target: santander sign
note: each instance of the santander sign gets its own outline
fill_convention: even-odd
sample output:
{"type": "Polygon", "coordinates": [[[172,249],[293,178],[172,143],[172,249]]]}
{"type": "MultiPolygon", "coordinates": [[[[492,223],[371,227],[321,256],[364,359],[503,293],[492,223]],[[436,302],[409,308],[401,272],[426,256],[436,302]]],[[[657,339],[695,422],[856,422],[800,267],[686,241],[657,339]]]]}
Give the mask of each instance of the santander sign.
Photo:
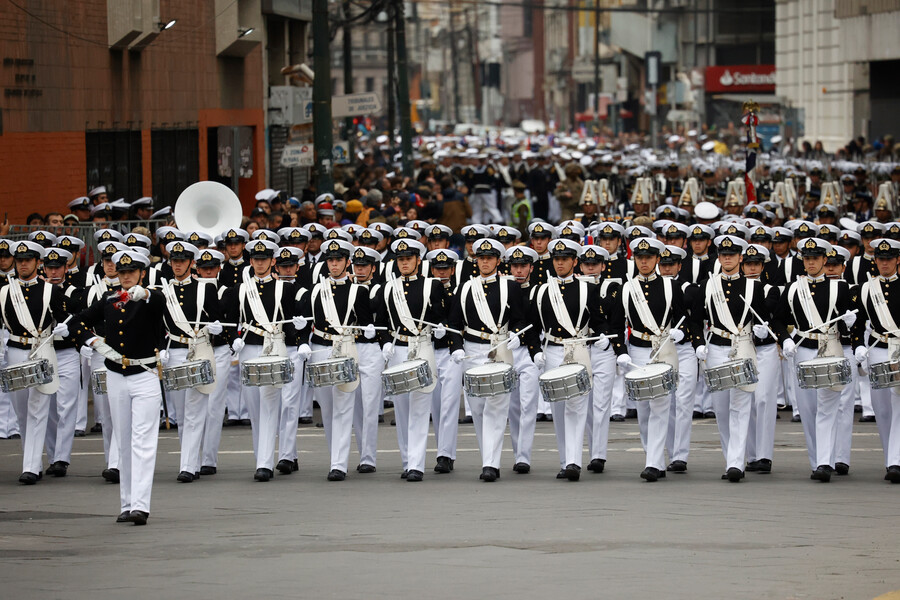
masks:
{"type": "Polygon", "coordinates": [[[705,72],[706,92],[775,92],[775,65],[731,65],[729,66],[721,66],[707,67],[705,72]]]}

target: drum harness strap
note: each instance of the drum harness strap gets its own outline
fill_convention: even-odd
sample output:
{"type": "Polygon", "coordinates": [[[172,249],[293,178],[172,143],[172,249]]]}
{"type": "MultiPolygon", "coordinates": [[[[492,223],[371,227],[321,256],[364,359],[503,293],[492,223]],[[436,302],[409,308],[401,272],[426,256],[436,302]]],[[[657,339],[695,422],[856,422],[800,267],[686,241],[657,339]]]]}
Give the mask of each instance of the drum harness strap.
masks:
{"type": "Polygon", "coordinates": [[[281,302],[284,289],[284,281],[275,280],[275,299],[273,316],[270,320],[267,314],[258,290],[245,270],[245,279],[244,284],[240,286],[239,292],[240,306],[240,315],[242,326],[246,331],[250,331],[264,338],[264,349],[262,355],[268,355],[267,349],[271,351],[274,338],[279,336],[282,332],[280,325],[276,325],[271,322],[277,320],[282,310],[281,302]],[[253,318],[258,325],[258,327],[248,322],[244,308],[244,299],[248,301],[253,318]]]}
{"type": "Polygon", "coordinates": [[[542,326],[545,332],[545,347],[547,342],[558,344],[571,343],[573,338],[585,337],[587,330],[587,324],[582,325],[582,321],[587,304],[587,291],[588,287],[586,282],[578,280],[579,290],[579,305],[578,328],[573,322],[563,299],[559,285],[559,279],[554,277],[538,290],[538,307],[542,306],[544,294],[549,294],[550,305],[559,324],[569,334],[569,338],[562,338],[548,334],[542,311],[540,311],[542,326]]]}
{"type": "MultiPolygon", "coordinates": [[[[809,288],[809,278],[805,276],[798,279],[795,285],[791,286],[788,293],[789,305],[796,321],[797,314],[793,300],[798,297],[802,311],[812,329],[819,329],[823,327],[824,320],[821,316],[809,288]]],[[[829,320],[834,311],[838,292],[838,280],[829,280],[829,303],[826,316],[829,320]]],[[[798,334],[800,338],[813,340],[819,342],[820,351],[823,347],[823,343],[829,338],[829,331],[819,333],[798,334]]],[[[835,324],[828,329],[836,328],[835,324]]]]}
{"type": "Polygon", "coordinates": [[[197,339],[198,335],[199,323],[202,317],[205,302],[206,288],[206,284],[198,283],[197,296],[197,304],[196,308],[197,316],[194,327],[192,328],[175,294],[174,285],[168,282],[164,282],[162,288],[163,293],[166,299],[168,309],[174,323],[180,329],[186,334],[185,336],[177,335],[167,331],[167,336],[169,340],[168,348],[173,341],[190,345],[197,339]]]}
{"type": "MultiPolygon", "coordinates": [[[[740,326],[735,322],[722,288],[722,276],[716,276],[709,280],[706,287],[706,303],[707,311],[710,315],[715,314],[725,329],[714,326],[710,321],[710,332],[727,339],[743,335],[745,323],[750,306],[749,302],[744,303],[743,313],[740,319],[740,326]]],[[[752,300],[752,292],[753,280],[746,279],[743,297],[752,300]]]]}
{"type": "MultiPolygon", "coordinates": [[[[862,297],[864,306],[868,306],[868,300],[871,298],[874,309],[880,323],[884,328],[890,332],[897,332],[898,328],[897,324],[893,316],[890,312],[881,285],[881,281],[877,278],[871,278],[867,283],[862,286],[862,297]]],[[[873,330],[869,333],[882,343],[889,343],[892,338],[897,339],[896,333],[889,333],[879,334],[873,330]]]]}
{"type": "MultiPolygon", "coordinates": [[[[417,332],[412,336],[406,336],[398,333],[399,327],[393,326],[393,315],[389,312],[392,323],[392,334],[395,344],[397,340],[409,344],[412,339],[416,339],[427,330],[429,326],[417,327],[410,310],[406,296],[402,291],[402,278],[395,278],[386,285],[390,291],[390,295],[393,300],[397,315],[400,322],[407,330],[417,332]]],[[[424,321],[429,302],[427,295],[432,279],[424,278],[422,309],[418,322],[424,321]]],[[[410,361],[418,356],[410,356],[410,361]]],[[[417,344],[414,348],[418,348],[417,344]]]]}
{"type": "MultiPolygon", "coordinates": [[[[319,284],[315,286],[311,298],[311,303],[313,306],[313,314],[315,314],[314,306],[317,295],[321,300],[324,316],[330,327],[337,331],[338,335],[325,334],[324,332],[315,332],[316,335],[329,341],[339,341],[346,336],[344,329],[344,325],[348,324],[350,316],[354,306],[359,287],[354,284],[350,284],[347,306],[343,321],[339,317],[331,287],[328,280],[321,278],[319,284]]],[[[340,356],[334,356],[335,359],[340,356]]]]}
{"type": "MultiPolygon", "coordinates": [[[[18,280],[14,280],[0,291],[0,304],[2,308],[4,320],[10,323],[6,312],[7,296],[11,301],[19,324],[34,338],[28,339],[10,334],[9,340],[19,343],[35,345],[42,341],[42,337],[47,330],[40,330],[35,326],[33,318],[22,294],[18,280]]],[[[42,310],[39,323],[43,323],[49,305],[53,287],[49,284],[44,284],[42,310]]]]}
{"type": "Polygon", "coordinates": [[[502,336],[506,330],[506,326],[498,326],[497,322],[503,322],[507,306],[508,294],[508,283],[497,274],[500,297],[500,307],[499,318],[495,319],[481,285],[480,277],[475,277],[466,282],[461,293],[461,303],[464,319],[468,324],[468,318],[466,312],[466,291],[472,296],[478,317],[492,333],[488,334],[467,326],[464,332],[489,342],[495,336],[502,336]]]}
{"type": "MultiPolygon", "coordinates": [[[[632,328],[632,334],[644,341],[650,341],[655,337],[658,342],[666,334],[656,320],[643,293],[640,289],[640,283],[638,278],[632,278],[623,287],[623,299],[626,317],[632,328]],[[632,302],[643,325],[651,331],[640,332],[634,328],[628,305],[632,302]]],[[[663,282],[665,301],[665,311],[663,315],[662,324],[667,322],[672,302],[672,282],[670,278],[664,277],[663,282]]]]}

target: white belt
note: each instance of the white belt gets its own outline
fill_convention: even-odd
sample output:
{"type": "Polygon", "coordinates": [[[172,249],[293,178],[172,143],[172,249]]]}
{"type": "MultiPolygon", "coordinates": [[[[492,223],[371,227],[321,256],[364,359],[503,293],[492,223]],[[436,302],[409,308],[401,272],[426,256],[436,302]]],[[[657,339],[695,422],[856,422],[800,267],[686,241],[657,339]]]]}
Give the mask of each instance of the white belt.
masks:
{"type": "Polygon", "coordinates": [[[893,335],[889,333],[881,334],[872,331],[868,333],[882,343],[888,343],[892,339],[900,339],[900,336],[893,335]]]}
{"type": "Polygon", "coordinates": [[[245,329],[259,336],[264,337],[267,335],[277,335],[281,333],[280,329],[275,332],[269,332],[257,326],[245,323],[241,326],[245,329]]]}
{"type": "Polygon", "coordinates": [[[184,336],[176,335],[171,333],[167,333],[167,336],[171,341],[184,344],[190,344],[195,338],[184,336]]]}
{"type": "Polygon", "coordinates": [[[479,338],[483,340],[490,341],[493,335],[497,335],[498,334],[486,333],[482,332],[469,327],[465,327],[465,333],[479,338]]]}
{"type": "Polygon", "coordinates": [[[329,334],[322,332],[317,331],[313,330],[313,335],[319,337],[328,341],[332,341],[340,339],[345,336],[338,335],[334,334],[329,334]]]}
{"type": "Polygon", "coordinates": [[[28,336],[27,337],[10,334],[8,340],[8,341],[17,343],[25,345],[31,345],[33,346],[40,342],[42,338],[38,337],[28,336]]]}
{"type": "Polygon", "coordinates": [[[574,337],[564,338],[551,335],[552,334],[545,333],[544,336],[547,341],[558,344],[563,344],[568,343],[577,342],[581,341],[582,337],[574,337]]]}
{"type": "Polygon", "coordinates": [[[730,339],[737,336],[742,335],[741,333],[735,334],[725,330],[719,328],[714,326],[710,326],[710,330],[713,334],[717,335],[726,339],[730,339]]]}
{"type": "Polygon", "coordinates": [[[830,337],[836,338],[841,337],[837,334],[810,333],[804,334],[798,334],[798,337],[815,341],[826,340],[830,337]]]}
{"type": "Polygon", "coordinates": [[[148,365],[155,364],[159,361],[155,356],[147,358],[139,359],[130,359],[124,356],[119,359],[108,359],[120,364],[124,367],[137,366],[143,366],[148,365]]]}
{"type": "Polygon", "coordinates": [[[631,336],[639,339],[643,341],[651,341],[655,339],[659,339],[663,336],[654,334],[647,332],[640,332],[637,330],[632,328],[631,332],[631,336]]]}

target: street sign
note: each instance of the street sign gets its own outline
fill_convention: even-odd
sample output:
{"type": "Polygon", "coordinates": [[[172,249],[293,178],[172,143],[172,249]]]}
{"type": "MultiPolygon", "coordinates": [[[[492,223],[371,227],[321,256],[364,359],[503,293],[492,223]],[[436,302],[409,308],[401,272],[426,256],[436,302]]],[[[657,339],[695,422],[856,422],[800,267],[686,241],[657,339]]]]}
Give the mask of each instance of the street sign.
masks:
{"type": "Polygon", "coordinates": [[[660,51],[652,51],[645,54],[645,81],[647,86],[657,86],[660,82],[660,78],[661,62],[662,56],[660,51]]]}
{"type": "Polygon", "coordinates": [[[304,144],[291,144],[284,146],[280,161],[281,166],[288,168],[295,167],[310,167],[314,166],[313,143],[306,143],[304,144]]]}
{"type": "Polygon", "coordinates": [[[361,116],[376,113],[381,110],[381,102],[377,94],[373,93],[358,93],[339,96],[332,96],[332,117],[335,118],[361,116]]]}

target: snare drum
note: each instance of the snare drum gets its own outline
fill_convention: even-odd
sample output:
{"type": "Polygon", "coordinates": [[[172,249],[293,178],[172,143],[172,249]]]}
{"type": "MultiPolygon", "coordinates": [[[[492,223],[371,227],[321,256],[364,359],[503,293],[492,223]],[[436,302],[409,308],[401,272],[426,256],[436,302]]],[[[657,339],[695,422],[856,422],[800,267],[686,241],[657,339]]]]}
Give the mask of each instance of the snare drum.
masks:
{"type": "Polygon", "coordinates": [[[511,392],[517,381],[517,375],[512,366],[506,363],[498,362],[489,363],[470,368],[464,373],[463,380],[464,389],[469,396],[483,398],[499,395],[511,392]]]}
{"type": "Polygon", "coordinates": [[[758,374],[752,359],[736,359],[722,364],[716,367],[707,368],[704,372],[704,376],[709,392],[725,391],[758,383],[758,374]]]}
{"type": "Polygon", "coordinates": [[[849,360],[845,358],[818,358],[798,363],[798,380],[800,389],[814,389],[842,387],[850,383],[851,379],[851,372],[849,360]]]}
{"type": "Polygon", "coordinates": [[[382,382],[385,395],[396,395],[416,391],[426,387],[435,382],[427,361],[422,358],[404,362],[382,371],[382,382]]]}
{"type": "Polygon", "coordinates": [[[900,361],[888,361],[869,365],[869,378],[872,389],[883,389],[900,387],[900,361]]]}
{"type": "Polygon", "coordinates": [[[98,368],[100,369],[93,370],[91,374],[91,387],[95,396],[107,394],[107,368],[98,368]]]}
{"type": "Polygon", "coordinates": [[[0,369],[0,389],[4,392],[13,392],[47,384],[53,380],[53,368],[47,358],[46,359],[32,360],[10,366],[4,369],[0,369]]]}
{"type": "Polygon", "coordinates": [[[214,383],[214,377],[212,373],[211,362],[206,359],[193,361],[186,362],[180,365],[166,368],[163,371],[163,381],[166,391],[174,391],[187,389],[209,384],[214,383]]]}
{"type": "Polygon", "coordinates": [[[677,388],[677,378],[673,367],[667,363],[652,363],[632,370],[624,375],[625,389],[628,396],[632,401],[647,401],[667,396],[677,388]]]}
{"type": "Polygon", "coordinates": [[[358,378],[358,366],[355,360],[346,356],[345,358],[336,358],[313,363],[307,363],[306,368],[306,374],[307,382],[313,387],[324,387],[353,382],[358,378]]]}
{"type": "Polygon", "coordinates": [[[254,386],[281,386],[292,381],[294,376],[294,369],[291,360],[285,357],[261,357],[241,362],[241,379],[243,385],[254,386]]]}
{"type": "Polygon", "coordinates": [[[548,402],[555,402],[564,401],[588,394],[592,388],[591,380],[585,367],[580,364],[566,364],[549,370],[539,376],[539,386],[544,400],[548,402]]]}

